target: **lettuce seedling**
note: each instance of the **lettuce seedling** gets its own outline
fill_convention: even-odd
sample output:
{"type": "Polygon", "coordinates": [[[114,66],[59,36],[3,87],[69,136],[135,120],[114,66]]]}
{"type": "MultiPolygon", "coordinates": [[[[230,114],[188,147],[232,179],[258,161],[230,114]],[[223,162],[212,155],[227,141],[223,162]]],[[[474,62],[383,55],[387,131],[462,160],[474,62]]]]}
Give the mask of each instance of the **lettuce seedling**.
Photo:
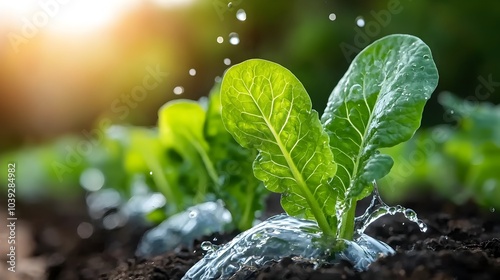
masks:
{"type": "Polygon", "coordinates": [[[164,170],[169,188],[164,188],[172,191],[164,192],[168,198],[172,197],[182,205],[189,205],[215,199],[221,199],[232,215],[234,226],[240,230],[245,230],[251,227],[255,218],[255,212],[261,209],[263,198],[266,193],[260,182],[247,170],[251,169],[254,153],[240,147],[222,125],[219,85],[216,85],[210,94],[208,100],[198,102],[189,100],[177,100],[166,103],[159,111],[159,137],[166,151],[165,156],[167,164],[164,170]],[[178,190],[175,194],[172,190],[178,190]]]}
{"type": "Polygon", "coordinates": [[[354,232],[354,213],[357,201],[369,195],[372,189],[371,183],[387,175],[393,164],[391,157],[380,153],[378,148],[389,147],[410,139],[419,126],[423,108],[437,85],[438,75],[429,47],[416,37],[408,35],[391,35],[377,41],[366,48],[355,58],[346,73],[332,92],[324,113],[320,120],[303,85],[289,70],[275,63],[259,59],[251,59],[231,67],[224,76],[221,89],[222,117],[225,126],[239,144],[246,148],[259,151],[253,165],[254,175],[262,181],[268,190],[282,194],[281,203],[285,211],[290,215],[315,220],[325,235],[352,240],[354,232]]]}

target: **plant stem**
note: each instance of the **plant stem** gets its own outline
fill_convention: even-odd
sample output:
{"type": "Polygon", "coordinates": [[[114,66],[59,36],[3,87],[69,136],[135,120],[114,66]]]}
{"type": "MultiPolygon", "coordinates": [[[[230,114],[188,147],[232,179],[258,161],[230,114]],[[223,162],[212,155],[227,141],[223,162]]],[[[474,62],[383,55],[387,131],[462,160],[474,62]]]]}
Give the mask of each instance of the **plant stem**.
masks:
{"type": "Polygon", "coordinates": [[[168,202],[173,202],[173,203],[177,213],[183,210],[184,206],[182,202],[182,195],[177,188],[172,186],[168,181],[162,169],[161,165],[156,158],[144,149],[145,153],[145,159],[146,163],[150,169],[153,173],[153,180],[160,191],[166,197],[168,202]]]}
{"type": "Polygon", "coordinates": [[[189,141],[196,150],[200,156],[209,176],[215,185],[218,190],[220,188],[219,183],[219,176],[216,171],[211,160],[210,159],[207,153],[200,144],[194,141],[189,141]]]}
{"type": "Polygon", "coordinates": [[[354,223],[355,217],[356,201],[350,200],[346,203],[346,208],[343,214],[340,218],[340,229],[338,233],[337,234],[337,238],[340,238],[348,240],[352,240],[354,235],[354,223]]]}

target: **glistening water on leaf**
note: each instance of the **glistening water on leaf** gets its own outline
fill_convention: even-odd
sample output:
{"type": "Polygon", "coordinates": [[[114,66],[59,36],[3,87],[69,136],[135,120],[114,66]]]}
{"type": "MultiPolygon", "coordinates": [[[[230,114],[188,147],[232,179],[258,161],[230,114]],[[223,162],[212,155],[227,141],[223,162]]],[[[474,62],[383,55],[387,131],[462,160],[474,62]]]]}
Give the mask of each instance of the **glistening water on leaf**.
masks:
{"type": "Polygon", "coordinates": [[[333,90],[322,118],[322,122],[330,138],[330,145],[339,169],[331,184],[337,192],[337,212],[340,220],[338,237],[352,239],[355,202],[365,197],[372,191],[371,182],[381,178],[388,174],[393,164],[392,157],[379,153],[378,148],[390,147],[410,139],[420,125],[423,108],[437,85],[438,75],[429,47],[417,37],[406,35],[391,35],[378,40],[363,50],[353,61],[346,73],[333,90]]]}
{"type": "Polygon", "coordinates": [[[275,63],[258,59],[253,59],[231,67],[225,74],[221,89],[222,117],[226,128],[243,147],[256,149],[260,152],[254,163],[254,175],[265,183],[266,188],[274,192],[283,193],[281,203],[288,214],[316,220],[320,228],[327,234],[333,234],[336,227],[335,210],[335,192],[327,183],[335,174],[336,167],[328,143],[328,137],[321,126],[317,112],[313,110],[309,96],[300,81],[287,69],[275,63]]]}
{"type": "Polygon", "coordinates": [[[279,65],[265,60],[253,59],[231,67],[225,74],[222,85],[222,116],[226,128],[243,147],[255,149],[260,152],[254,163],[254,173],[270,191],[282,193],[282,205],[289,215],[314,219],[326,235],[335,235],[340,238],[352,239],[354,231],[354,213],[356,201],[368,195],[372,188],[370,183],[387,175],[393,163],[390,157],[379,153],[378,148],[390,147],[409,139],[419,126],[423,107],[437,85],[438,74],[429,49],[420,39],[409,35],[392,35],[381,39],[364,49],[355,59],[332,93],[320,123],[305,89],[300,82],[290,71],[279,65]]]}

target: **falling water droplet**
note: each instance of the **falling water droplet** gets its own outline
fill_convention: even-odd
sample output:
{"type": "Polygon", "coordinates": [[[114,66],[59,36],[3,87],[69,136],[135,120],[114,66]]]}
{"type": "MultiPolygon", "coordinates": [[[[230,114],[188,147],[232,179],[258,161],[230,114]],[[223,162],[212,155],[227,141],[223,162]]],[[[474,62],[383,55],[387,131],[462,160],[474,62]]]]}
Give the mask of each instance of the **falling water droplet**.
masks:
{"type": "Polygon", "coordinates": [[[363,17],[362,16],[358,16],[356,19],[356,25],[359,27],[364,27],[365,25],[365,21],[363,17]]]}
{"type": "Polygon", "coordinates": [[[179,95],[183,93],[184,92],[184,88],[181,86],[177,86],[173,89],[173,93],[177,95],[179,95]]]}
{"type": "Polygon", "coordinates": [[[491,209],[490,207],[490,212],[493,212],[491,213],[495,212],[496,209],[492,207],[491,209]]]}
{"type": "Polygon", "coordinates": [[[328,18],[329,18],[330,21],[335,21],[336,19],[336,14],[335,13],[331,13],[328,18]]]}
{"type": "Polygon", "coordinates": [[[232,31],[229,35],[229,43],[233,45],[238,45],[240,41],[239,36],[237,33],[233,32],[232,31]]]}
{"type": "Polygon", "coordinates": [[[220,76],[216,76],[214,79],[214,80],[216,83],[220,83],[222,79],[220,76]]]}
{"type": "Polygon", "coordinates": [[[218,36],[216,40],[218,41],[216,42],[220,44],[224,42],[224,38],[222,36],[218,36]]]}
{"type": "Polygon", "coordinates": [[[245,21],[247,18],[246,12],[242,9],[239,9],[236,14],[236,18],[240,21],[245,21]]]}
{"type": "Polygon", "coordinates": [[[191,76],[195,76],[196,74],[196,69],[193,68],[189,70],[189,75],[191,76]]]}
{"type": "Polygon", "coordinates": [[[226,65],[230,65],[231,64],[231,60],[229,58],[225,58],[224,60],[224,64],[226,65]]]}
{"type": "Polygon", "coordinates": [[[233,3],[231,2],[229,2],[227,6],[228,6],[229,10],[230,9],[233,7],[233,3]]]}
{"type": "Polygon", "coordinates": [[[217,237],[214,237],[212,241],[216,242],[218,240],[217,237]]]}

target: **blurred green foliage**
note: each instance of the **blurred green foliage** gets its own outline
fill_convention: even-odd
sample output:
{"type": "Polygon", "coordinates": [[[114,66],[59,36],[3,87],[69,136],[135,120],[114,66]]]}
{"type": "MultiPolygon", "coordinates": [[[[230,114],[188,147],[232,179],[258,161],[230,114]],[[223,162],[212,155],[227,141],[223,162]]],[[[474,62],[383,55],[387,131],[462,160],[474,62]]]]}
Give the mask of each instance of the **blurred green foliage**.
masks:
{"type": "MultiPolygon", "coordinates": [[[[19,192],[18,197],[24,199],[38,199],[55,196],[63,199],[70,195],[82,194],[79,184],[89,192],[98,191],[102,188],[114,189],[125,199],[132,198],[137,191],[138,184],[148,186],[150,192],[161,192],[166,198],[165,213],[160,219],[185,210],[190,206],[210,200],[221,199],[232,215],[235,229],[244,230],[250,228],[255,220],[256,212],[262,209],[264,196],[268,193],[250,171],[255,154],[239,146],[225,129],[221,118],[219,85],[215,85],[208,98],[199,101],[183,100],[176,100],[166,103],[159,111],[158,128],[152,128],[128,126],[112,126],[105,129],[100,137],[87,139],[74,137],[62,138],[50,144],[24,149],[6,154],[3,158],[6,162],[15,162],[18,166],[16,175],[19,192]]],[[[158,211],[152,211],[147,217],[157,220],[158,211]]],[[[7,182],[7,173],[1,173],[0,180],[7,182]]]]}
{"type": "Polygon", "coordinates": [[[458,203],[462,203],[469,199],[473,199],[481,205],[492,208],[500,207],[500,148],[500,106],[495,106],[489,103],[477,103],[460,99],[447,92],[442,92],[439,97],[441,103],[446,109],[450,119],[454,124],[442,125],[432,128],[420,130],[410,141],[386,150],[394,159],[395,163],[391,173],[380,182],[381,188],[381,193],[391,201],[400,200],[422,190],[422,188],[414,188],[419,185],[458,203]]]}

